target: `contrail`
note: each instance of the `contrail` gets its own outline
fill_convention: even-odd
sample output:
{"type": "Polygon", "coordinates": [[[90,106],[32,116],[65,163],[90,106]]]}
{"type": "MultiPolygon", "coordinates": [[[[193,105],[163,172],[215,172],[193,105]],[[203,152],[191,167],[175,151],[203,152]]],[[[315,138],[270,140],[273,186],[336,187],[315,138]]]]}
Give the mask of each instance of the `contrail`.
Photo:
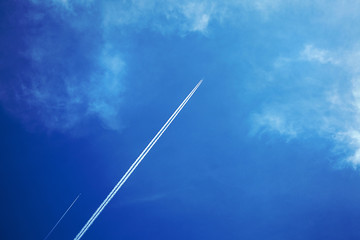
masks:
{"type": "Polygon", "coordinates": [[[74,239],[75,240],[80,240],[81,238],[93,223],[106,206],[130,176],[143,159],[155,144],[161,136],[169,126],[189,100],[203,81],[201,79],[199,82],[189,94],[171,116],[159,131],[147,146],[134,162],[124,175],[108,195],[106,198],[83,227],[74,239]]]}
{"type": "Polygon", "coordinates": [[[72,203],[68,208],[57,222],[46,236],[44,239],[45,240],[49,237],[54,230],[60,222],[71,208],[77,200],[80,197],[81,193],[79,194],[78,195],[72,203]]]}

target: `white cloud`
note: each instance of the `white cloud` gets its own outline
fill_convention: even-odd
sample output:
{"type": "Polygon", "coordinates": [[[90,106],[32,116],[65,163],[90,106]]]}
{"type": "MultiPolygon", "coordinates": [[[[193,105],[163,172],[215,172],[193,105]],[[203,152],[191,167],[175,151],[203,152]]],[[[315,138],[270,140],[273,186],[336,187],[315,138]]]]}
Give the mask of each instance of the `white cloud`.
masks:
{"type": "Polygon", "coordinates": [[[214,6],[210,5],[212,4],[198,3],[191,2],[186,4],[182,7],[182,8],[181,12],[189,22],[189,26],[191,31],[207,32],[206,31],[207,27],[209,23],[211,14],[214,10],[214,6]]]}
{"type": "MultiPolygon", "coordinates": [[[[235,19],[244,12],[250,11],[254,11],[267,18],[272,13],[280,9],[287,8],[289,4],[283,0],[260,0],[252,1],[248,0],[240,1],[221,1],[199,0],[185,0],[181,1],[173,0],[156,1],[140,0],[131,0],[123,1],[109,0],[105,1],[67,0],[57,0],[45,1],[31,0],[36,4],[45,4],[55,6],[56,10],[73,12],[76,15],[76,8],[81,6],[80,10],[83,11],[84,7],[97,8],[102,12],[103,26],[108,29],[114,27],[126,27],[131,26],[137,30],[146,29],[150,29],[165,34],[171,34],[175,33],[183,36],[189,33],[194,32],[207,35],[208,27],[211,22],[223,22],[224,19],[235,19]]],[[[293,4],[300,1],[296,0],[293,4]]]]}
{"type": "Polygon", "coordinates": [[[60,0],[42,1],[32,0],[34,4],[45,4],[50,12],[42,13],[34,12],[33,16],[29,16],[29,20],[36,23],[42,22],[43,27],[38,29],[38,33],[29,35],[26,41],[28,47],[24,54],[31,64],[31,70],[18,77],[21,87],[17,89],[12,106],[26,106],[30,111],[19,110],[18,114],[27,119],[35,119],[50,130],[66,131],[75,128],[88,119],[99,119],[104,127],[112,129],[121,129],[120,111],[123,99],[124,85],[124,76],[126,65],[113,35],[115,32],[119,36],[124,33],[124,29],[141,30],[146,28],[165,34],[179,34],[183,36],[191,32],[206,34],[210,22],[216,14],[214,4],[207,1],[184,1],[180,2],[171,0],[161,2],[140,0],[136,1],[106,1],[60,0]],[[53,31],[52,27],[43,22],[50,16],[57,31],[53,31]],[[89,10],[96,8],[96,16],[89,10]],[[83,29],[87,29],[85,35],[83,29]],[[93,35],[99,39],[93,39],[93,35]],[[65,30],[65,34],[60,33],[65,30]]]}
{"type": "Polygon", "coordinates": [[[169,0],[160,2],[152,1],[130,1],[126,3],[113,1],[104,2],[103,6],[104,26],[108,28],[120,26],[133,26],[137,29],[147,28],[164,34],[175,33],[182,35],[192,32],[196,32],[205,34],[209,23],[212,19],[217,18],[216,4],[209,1],[177,1],[169,0]]]}
{"type": "Polygon", "coordinates": [[[322,64],[330,63],[331,64],[339,64],[339,60],[338,60],[334,57],[326,50],[317,48],[311,45],[306,45],[305,47],[300,54],[300,55],[303,60],[310,61],[316,61],[322,64]]]}
{"type": "Polygon", "coordinates": [[[253,4],[255,8],[256,9],[261,12],[267,16],[268,16],[268,14],[274,11],[275,11],[283,5],[283,1],[281,0],[254,0],[256,1],[251,1],[251,4],[253,4]]]}
{"type": "Polygon", "coordinates": [[[101,118],[106,125],[108,127],[112,129],[120,129],[119,113],[122,100],[121,96],[124,90],[124,84],[123,86],[122,76],[124,72],[125,64],[120,56],[115,54],[113,50],[109,47],[103,51],[100,62],[102,70],[99,74],[94,74],[91,79],[89,89],[85,92],[87,92],[88,107],[87,112],[89,114],[95,114],[101,118]]]}
{"type": "Polygon", "coordinates": [[[93,2],[93,0],[43,0],[45,1],[37,0],[29,0],[34,4],[40,4],[59,7],[63,8],[65,10],[72,11],[74,6],[79,6],[79,5],[83,6],[87,6],[93,2]]]}
{"type": "MultiPolygon", "coordinates": [[[[60,60],[67,61],[68,57],[61,54],[71,46],[64,44],[68,47],[54,44],[58,39],[43,32],[29,38],[29,48],[27,54],[32,61],[34,73],[32,78],[35,82],[24,84],[22,91],[32,97],[28,101],[30,105],[39,109],[44,108],[42,115],[48,115],[51,122],[69,122],[63,128],[73,126],[89,115],[94,115],[101,119],[107,127],[118,128],[117,123],[112,120],[118,117],[122,93],[124,89],[123,75],[126,67],[125,61],[119,50],[112,46],[117,45],[111,37],[114,33],[118,33],[117,38],[128,31],[150,30],[163,34],[177,34],[181,36],[185,36],[190,33],[207,34],[212,23],[220,23],[225,20],[236,21],[237,17],[250,10],[250,14],[254,11],[266,17],[273,13],[292,7],[316,6],[316,9],[321,9],[326,5],[332,11],[339,10],[338,16],[344,17],[348,12],[355,16],[355,11],[351,10],[351,1],[333,1],[329,3],[319,0],[312,3],[304,3],[300,1],[270,0],[243,1],[175,0],[155,1],[139,0],[116,1],[52,0],[47,1],[31,0],[35,4],[47,4],[47,11],[53,11],[57,14],[51,14],[56,19],[80,37],[85,36],[83,29],[92,29],[96,28],[102,40],[97,42],[98,49],[89,49],[93,54],[91,58],[91,70],[87,76],[71,76],[67,74],[61,75],[62,79],[59,83],[55,83],[54,76],[61,73],[54,73],[62,64],[60,60]],[[52,70],[40,71],[42,65],[49,62],[56,67],[52,70]]],[[[354,72],[359,72],[360,51],[349,53],[336,54],[332,51],[318,48],[310,44],[305,46],[296,59],[284,58],[274,63],[279,72],[285,65],[294,64],[300,60],[340,66],[354,72]]],[[[266,122],[271,123],[267,128],[276,129],[286,135],[296,136],[299,129],[288,125],[285,117],[289,111],[278,111],[273,108],[272,113],[266,112],[265,120],[256,120],[259,124],[265,126],[266,122]],[[283,115],[275,117],[275,113],[283,115]]],[[[342,101],[348,100],[343,93],[338,91],[336,86],[329,86],[325,89],[319,89],[327,103],[334,108],[342,101]]],[[[41,12],[33,15],[33,21],[43,21],[46,13],[41,12]]],[[[302,101],[302,105],[308,112],[315,111],[312,103],[302,101]]],[[[322,122],[327,122],[327,126],[332,124],[327,115],[322,122]]],[[[305,94],[307,80],[301,86],[305,94]]],[[[301,114],[297,113],[297,117],[301,119],[301,114]]],[[[351,104],[347,104],[347,108],[351,108],[351,104]]]]}
{"type": "Polygon", "coordinates": [[[280,78],[284,71],[295,69],[297,65],[301,65],[300,69],[304,69],[298,73],[298,79],[286,79],[287,82],[280,80],[272,82],[272,84],[277,84],[279,94],[273,97],[274,98],[264,105],[263,109],[253,114],[253,128],[257,134],[264,134],[264,132],[275,132],[284,136],[289,139],[311,135],[317,135],[334,140],[337,146],[336,149],[343,154],[345,160],[353,166],[360,167],[360,73],[357,64],[360,51],[355,48],[348,50],[329,50],[318,48],[312,45],[305,45],[300,52],[298,57],[290,58],[282,58],[275,60],[273,74],[280,78]],[[310,72],[303,68],[316,62],[319,64],[316,69],[310,72]],[[338,76],[332,76],[331,72],[339,73],[344,72],[338,76]]]}
{"type": "MultiPolygon", "coordinates": [[[[31,63],[31,71],[21,74],[18,81],[22,88],[17,88],[13,104],[23,107],[26,111],[20,110],[17,114],[26,119],[33,118],[50,130],[69,131],[90,119],[99,119],[104,127],[116,130],[122,129],[120,111],[123,99],[124,85],[123,77],[126,67],[122,57],[110,44],[105,43],[101,44],[95,49],[85,46],[86,52],[81,49],[79,45],[71,41],[62,42],[62,45],[58,44],[57,37],[43,32],[37,36],[28,39],[29,48],[25,55],[31,63]],[[73,52],[67,49],[73,47],[73,52]]],[[[77,38],[81,38],[77,30],[73,30],[77,38]]]]}
{"type": "MultiPolygon", "coordinates": [[[[335,138],[339,143],[343,143],[346,144],[346,148],[349,149],[350,147],[350,153],[346,152],[344,153],[348,155],[345,159],[345,161],[349,163],[355,168],[359,168],[360,164],[360,133],[359,129],[350,129],[344,132],[339,132],[337,133],[335,138]]],[[[344,151],[343,148],[342,151],[344,151]]]]}
{"type": "Polygon", "coordinates": [[[252,115],[251,119],[253,128],[251,132],[251,135],[258,134],[262,135],[263,133],[268,132],[277,133],[286,136],[289,140],[297,136],[298,132],[291,122],[290,124],[285,117],[279,112],[273,111],[269,109],[266,110],[260,114],[256,114],[252,115]]]}

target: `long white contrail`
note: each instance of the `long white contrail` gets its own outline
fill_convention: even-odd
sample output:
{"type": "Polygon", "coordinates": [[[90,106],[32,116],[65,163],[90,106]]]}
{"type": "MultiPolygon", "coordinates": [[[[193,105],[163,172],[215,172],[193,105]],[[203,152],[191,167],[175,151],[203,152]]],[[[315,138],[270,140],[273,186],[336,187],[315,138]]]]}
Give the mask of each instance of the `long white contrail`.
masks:
{"type": "Polygon", "coordinates": [[[46,236],[44,239],[45,240],[49,237],[54,230],[60,222],[71,208],[80,196],[82,194],[80,193],[71,204],[63,214],[61,217],[56,223],[50,231],[46,236]]]}
{"type": "Polygon", "coordinates": [[[85,233],[92,224],[121,187],[123,185],[143,159],[155,144],[161,136],[169,126],[189,100],[195,92],[202,82],[202,80],[201,79],[197,85],[194,88],[184,100],[171,116],[151,141],[139,156],[134,162],[124,175],[112,190],[84,226],[74,239],[75,240],[79,240],[85,233]]]}

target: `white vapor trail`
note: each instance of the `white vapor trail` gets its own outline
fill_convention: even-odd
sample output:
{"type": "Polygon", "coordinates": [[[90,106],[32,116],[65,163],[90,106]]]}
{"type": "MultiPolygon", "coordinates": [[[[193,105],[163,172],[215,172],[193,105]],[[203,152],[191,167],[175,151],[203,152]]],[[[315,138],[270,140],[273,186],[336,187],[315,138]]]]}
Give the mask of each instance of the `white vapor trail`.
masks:
{"type": "Polygon", "coordinates": [[[189,100],[203,81],[201,79],[199,82],[189,94],[171,116],[159,131],[147,146],[134,162],[124,175],[108,195],[106,198],[90,218],[74,239],[75,240],[80,240],[81,238],[93,223],[106,206],[130,176],[143,159],[155,144],[161,136],[169,126],[189,100]]]}
{"type": "Polygon", "coordinates": [[[44,239],[45,240],[49,237],[54,230],[60,222],[71,208],[77,200],[80,197],[81,193],[79,194],[78,195],[72,203],[67,209],[61,217],[57,222],[46,236],[44,239]]]}

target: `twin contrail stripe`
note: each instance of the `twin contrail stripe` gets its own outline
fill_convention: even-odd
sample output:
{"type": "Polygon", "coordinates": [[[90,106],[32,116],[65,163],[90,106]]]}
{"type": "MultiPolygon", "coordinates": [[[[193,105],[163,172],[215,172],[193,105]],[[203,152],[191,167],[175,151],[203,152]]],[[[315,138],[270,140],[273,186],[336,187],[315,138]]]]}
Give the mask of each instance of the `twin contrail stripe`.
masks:
{"type": "Polygon", "coordinates": [[[57,222],[46,236],[44,239],[45,240],[49,237],[54,230],[60,222],[71,208],[80,196],[82,194],[80,193],[75,199],[72,203],[68,208],[57,222]]]}
{"type": "Polygon", "coordinates": [[[74,239],[75,240],[79,240],[93,223],[106,206],[114,196],[136,168],[151,149],[176,117],[192,96],[203,81],[201,79],[199,82],[189,94],[175,111],[163,126],[151,141],[139,156],[134,162],[124,175],[112,190],[84,226],[74,239]]]}

